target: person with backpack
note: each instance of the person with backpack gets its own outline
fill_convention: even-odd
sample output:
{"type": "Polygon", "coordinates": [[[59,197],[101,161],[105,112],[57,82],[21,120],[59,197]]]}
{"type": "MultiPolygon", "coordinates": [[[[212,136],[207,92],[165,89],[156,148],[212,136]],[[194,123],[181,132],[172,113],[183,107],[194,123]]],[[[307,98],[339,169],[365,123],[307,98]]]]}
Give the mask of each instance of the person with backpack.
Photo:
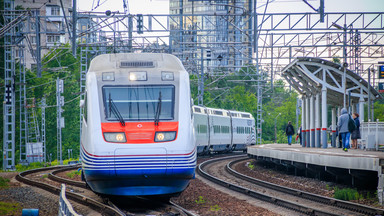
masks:
{"type": "Polygon", "coordinates": [[[285,130],[288,140],[288,145],[291,145],[292,141],[292,135],[295,134],[294,128],[293,127],[291,123],[291,121],[289,121],[287,126],[285,130]]]}
{"type": "Polygon", "coordinates": [[[342,139],[342,147],[344,151],[348,151],[348,148],[350,148],[349,143],[350,136],[350,132],[354,130],[355,126],[355,124],[353,120],[349,114],[348,113],[346,108],[342,108],[341,113],[341,114],[338,119],[338,124],[337,124],[340,138],[342,139]]]}
{"type": "Polygon", "coordinates": [[[360,128],[359,114],[358,113],[354,113],[352,116],[356,126],[355,131],[354,129],[351,133],[352,147],[353,149],[357,149],[357,139],[361,139],[360,128]]]}

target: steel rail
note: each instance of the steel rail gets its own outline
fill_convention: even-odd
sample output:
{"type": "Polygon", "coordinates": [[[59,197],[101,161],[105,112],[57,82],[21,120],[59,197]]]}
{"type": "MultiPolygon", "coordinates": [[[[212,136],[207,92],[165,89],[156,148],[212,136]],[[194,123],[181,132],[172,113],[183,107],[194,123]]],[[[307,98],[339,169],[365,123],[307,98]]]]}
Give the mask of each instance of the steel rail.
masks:
{"type": "Polygon", "coordinates": [[[86,183],[81,181],[76,181],[60,177],[55,174],[69,170],[80,168],[80,166],[76,165],[78,166],[72,167],[67,167],[60,169],[54,171],[48,174],[48,178],[51,180],[58,182],[63,183],[70,185],[75,186],[82,188],[87,189],[86,183]]]}
{"type": "Polygon", "coordinates": [[[238,172],[231,168],[233,165],[242,161],[248,160],[250,158],[243,158],[236,160],[232,161],[227,164],[226,169],[229,173],[241,179],[252,183],[257,185],[271,189],[282,192],[302,198],[333,206],[353,211],[360,213],[363,213],[367,215],[384,215],[384,210],[356,203],[340,200],[311,193],[300,190],[287,187],[272,183],[253,178],[238,172]]]}
{"type": "MultiPolygon", "coordinates": [[[[54,181],[55,181],[68,184],[69,185],[76,186],[81,188],[88,189],[85,182],[80,181],[76,181],[60,177],[55,174],[57,174],[61,172],[65,172],[65,171],[79,168],[79,166],[72,166],[70,167],[65,167],[61,169],[56,170],[50,173],[49,172],[48,178],[54,181]]],[[[180,212],[181,214],[185,214],[187,216],[198,216],[182,207],[171,201],[168,202],[170,203],[164,203],[168,205],[180,212]]],[[[116,209],[116,211],[122,212],[120,211],[122,210],[118,209],[111,201],[110,207],[111,206],[116,209]]],[[[156,201],[159,202],[161,201],[156,201]]]]}
{"type": "MultiPolygon", "coordinates": [[[[98,210],[98,211],[108,215],[110,215],[123,216],[118,211],[109,206],[90,198],[79,194],[74,192],[66,191],[66,197],[74,201],[98,210]]],[[[16,177],[17,180],[23,183],[36,187],[43,189],[54,194],[59,195],[61,190],[60,188],[44,183],[32,180],[26,177],[26,176],[34,173],[56,169],[63,167],[63,168],[67,169],[70,167],[62,166],[57,166],[53,167],[49,167],[30,170],[19,173],[16,177]]],[[[75,167],[71,167],[72,169],[75,167]]]]}
{"type": "Polygon", "coordinates": [[[199,165],[197,171],[200,175],[209,180],[213,182],[233,190],[252,197],[263,201],[267,202],[299,212],[303,214],[310,215],[320,215],[318,216],[327,215],[332,215],[336,216],[337,214],[307,207],[296,203],[281,199],[280,198],[263,194],[245,187],[239,186],[226,181],[220,179],[204,171],[204,168],[208,165],[212,163],[233,158],[236,158],[240,156],[230,156],[232,157],[227,157],[209,160],[204,162],[199,165]]]}

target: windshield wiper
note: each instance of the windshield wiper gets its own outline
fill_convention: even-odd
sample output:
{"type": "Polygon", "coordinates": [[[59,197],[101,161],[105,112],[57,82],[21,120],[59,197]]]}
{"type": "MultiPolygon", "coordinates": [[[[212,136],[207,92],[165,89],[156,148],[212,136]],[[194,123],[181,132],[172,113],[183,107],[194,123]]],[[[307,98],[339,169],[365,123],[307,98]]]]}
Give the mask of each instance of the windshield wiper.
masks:
{"type": "Polygon", "coordinates": [[[111,94],[109,94],[109,112],[110,110],[109,116],[111,116],[111,112],[117,117],[120,122],[122,126],[125,126],[125,122],[119,111],[116,106],[111,97],[111,94]]]}
{"type": "Polygon", "coordinates": [[[161,92],[160,90],[159,95],[158,102],[156,111],[155,115],[155,119],[154,122],[157,127],[159,124],[161,110],[162,98],[161,100],[162,95],[161,97],[161,92]]]}

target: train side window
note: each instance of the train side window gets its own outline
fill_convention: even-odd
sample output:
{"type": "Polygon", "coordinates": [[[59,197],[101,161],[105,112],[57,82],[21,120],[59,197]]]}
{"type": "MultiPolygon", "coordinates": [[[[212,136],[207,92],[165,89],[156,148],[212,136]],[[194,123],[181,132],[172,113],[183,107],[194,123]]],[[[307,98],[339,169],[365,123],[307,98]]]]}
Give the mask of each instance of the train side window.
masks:
{"type": "Polygon", "coordinates": [[[214,134],[219,133],[220,133],[220,126],[218,125],[214,125],[213,127],[214,131],[214,134]]]}
{"type": "Polygon", "coordinates": [[[206,133],[206,125],[199,125],[199,129],[200,133],[206,133]]]}
{"type": "Polygon", "coordinates": [[[200,113],[201,113],[201,109],[197,107],[195,107],[194,110],[195,112],[200,113]]]}

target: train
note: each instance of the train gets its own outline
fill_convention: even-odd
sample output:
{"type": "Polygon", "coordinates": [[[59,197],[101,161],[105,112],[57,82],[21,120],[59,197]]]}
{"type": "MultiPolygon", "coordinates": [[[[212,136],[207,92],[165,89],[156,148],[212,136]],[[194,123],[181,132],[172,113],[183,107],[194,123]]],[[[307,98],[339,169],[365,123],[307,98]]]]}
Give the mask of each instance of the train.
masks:
{"type": "Polygon", "coordinates": [[[201,155],[204,154],[209,154],[215,152],[219,152],[246,151],[248,145],[256,145],[256,139],[255,120],[251,113],[221,109],[211,108],[199,106],[193,106],[194,123],[195,135],[196,137],[197,153],[201,155]]]}
{"type": "Polygon", "coordinates": [[[178,58],[170,54],[150,53],[115,53],[96,56],[91,62],[86,76],[85,99],[80,101],[80,107],[84,110],[80,148],[80,159],[82,163],[82,178],[93,191],[99,194],[114,196],[144,196],[171,197],[181,193],[195,176],[197,154],[205,154],[214,152],[245,151],[247,146],[255,143],[255,121],[250,113],[203,107],[194,105],[190,93],[189,75],[178,58]]]}
{"type": "Polygon", "coordinates": [[[84,111],[80,149],[80,158],[82,162],[82,178],[93,191],[100,194],[116,196],[164,196],[181,193],[195,176],[196,158],[196,152],[190,89],[189,75],[178,58],[169,54],[137,53],[117,53],[115,54],[104,54],[97,56],[91,61],[86,77],[85,98],[80,104],[84,111]]]}

